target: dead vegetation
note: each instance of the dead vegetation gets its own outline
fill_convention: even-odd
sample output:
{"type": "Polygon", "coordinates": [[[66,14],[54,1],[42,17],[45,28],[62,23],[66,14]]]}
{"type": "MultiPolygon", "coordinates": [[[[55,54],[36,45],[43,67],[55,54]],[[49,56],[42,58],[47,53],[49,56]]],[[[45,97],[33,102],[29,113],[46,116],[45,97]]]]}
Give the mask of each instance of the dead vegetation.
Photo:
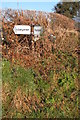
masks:
{"type": "Polygon", "coordinates": [[[3,56],[10,60],[10,61],[15,62],[15,60],[20,62],[20,64],[23,64],[28,67],[34,64],[40,60],[40,58],[45,57],[43,58],[50,56],[51,53],[52,55],[52,45],[54,49],[62,50],[65,51],[65,50],[70,51],[74,51],[77,46],[78,34],[75,30],[74,28],[74,24],[73,20],[70,19],[62,15],[56,14],[57,13],[52,13],[48,14],[43,12],[29,11],[17,11],[19,12],[12,10],[6,10],[4,15],[3,18],[2,26],[3,32],[4,41],[2,42],[3,46],[3,56]],[[23,25],[21,24],[28,25],[40,25],[44,27],[44,32],[42,36],[40,38],[35,44],[34,42],[34,48],[33,50],[32,43],[31,35],[15,35],[15,33],[13,31],[14,25],[23,25]],[[52,34],[56,36],[56,40],[54,45],[48,38],[48,37],[51,33],[52,34]],[[75,40],[76,38],[76,42],[75,40]]]}
{"type": "Polygon", "coordinates": [[[4,40],[2,42],[2,57],[8,59],[13,66],[7,67],[5,71],[5,66],[4,68],[5,74],[2,76],[4,76],[4,80],[7,79],[9,83],[11,81],[12,88],[6,84],[4,84],[3,89],[3,103],[5,110],[5,115],[2,116],[5,117],[14,117],[17,112],[21,114],[20,118],[22,115],[27,117],[29,117],[28,114],[34,116],[32,117],[41,115],[48,118],[48,117],[52,117],[53,113],[50,113],[53,111],[55,116],[60,116],[64,116],[63,115],[69,117],[78,115],[78,111],[77,104],[78,101],[76,96],[77,92],[77,86],[75,89],[74,81],[78,80],[77,79],[77,67],[78,63],[77,62],[78,56],[75,52],[75,51],[78,47],[78,33],[74,28],[74,21],[62,15],[61,15],[54,13],[48,13],[33,11],[24,11],[6,10],[3,14],[2,28],[3,32],[3,36],[4,40]],[[39,25],[43,26],[44,30],[43,34],[40,36],[39,40],[34,43],[34,48],[33,50],[32,41],[32,36],[30,35],[16,35],[13,31],[14,25],[23,25],[21,24],[28,25],[39,25]],[[28,72],[20,70],[21,73],[19,73],[16,72],[17,66],[15,69],[13,64],[17,65],[16,64],[24,67],[33,69],[32,73],[31,74],[30,72],[28,76],[23,73],[27,73],[28,72]],[[28,81],[34,83],[36,87],[32,87],[36,89],[35,92],[32,89],[32,95],[29,91],[27,96],[23,89],[24,88],[27,88],[27,90],[30,85],[27,87],[27,83],[26,82],[28,78],[28,81]],[[7,75],[7,69],[9,69],[8,72],[12,69],[9,77],[9,81],[5,76],[6,73],[7,75]],[[51,41],[49,37],[51,34],[57,38],[51,41]],[[10,101],[9,101],[8,105],[11,106],[6,106],[6,104],[8,97],[10,101]],[[23,88],[22,89],[19,83],[20,83],[20,81],[23,88]],[[17,82],[17,86],[15,90],[15,88],[16,84],[17,82]],[[36,92],[40,93],[39,94],[39,98],[37,93],[36,92]],[[8,112],[7,107],[10,108],[8,112]],[[9,90],[8,91],[5,89],[9,88],[9,90]],[[15,77],[11,78],[11,75],[15,77]],[[22,84],[24,81],[24,87],[22,84]],[[59,111],[59,115],[58,115],[57,111],[59,111]],[[20,74],[23,76],[21,78],[20,74]],[[76,106],[74,103],[75,100],[76,106]],[[71,115],[70,111],[72,111],[71,115]],[[32,75],[32,77],[29,76],[32,75]],[[14,111],[11,110],[13,109],[14,111]]]}

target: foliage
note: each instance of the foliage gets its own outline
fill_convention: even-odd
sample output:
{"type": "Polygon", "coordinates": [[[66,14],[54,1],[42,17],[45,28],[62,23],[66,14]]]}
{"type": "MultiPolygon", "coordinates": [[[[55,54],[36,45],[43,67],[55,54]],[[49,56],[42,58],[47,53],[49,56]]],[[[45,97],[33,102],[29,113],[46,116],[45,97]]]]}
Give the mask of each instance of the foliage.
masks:
{"type": "Polygon", "coordinates": [[[54,8],[56,13],[62,14],[70,18],[72,18],[77,15],[77,11],[79,10],[79,2],[63,2],[65,1],[59,3],[54,7],[56,8],[54,8]]]}
{"type": "MultiPolygon", "coordinates": [[[[3,118],[66,118],[78,118],[79,116],[78,103],[79,105],[78,90],[78,56],[75,51],[77,47],[78,43],[78,32],[74,30],[74,24],[73,20],[61,15],[51,13],[49,14],[52,21],[51,20],[50,27],[45,13],[39,12],[37,16],[35,11],[19,11],[19,12],[11,10],[6,10],[4,16],[2,24],[3,26],[3,36],[5,41],[6,42],[2,41],[2,53],[3,59],[2,63],[3,67],[2,67],[3,89],[2,93],[3,97],[3,102],[2,100],[3,106],[3,118]],[[29,46],[31,42],[31,40],[30,36],[20,35],[15,35],[13,32],[13,28],[15,24],[27,24],[31,25],[32,23],[36,23],[34,24],[40,23],[40,25],[44,26],[44,32],[36,43],[35,51],[29,46]],[[54,43],[47,38],[49,34],[55,35],[56,39],[54,43]],[[54,23],[52,22],[55,17],[56,17],[55,28],[55,32],[51,26],[54,27],[54,23]],[[47,24],[49,27],[49,29],[47,29],[47,24]]],[[[47,16],[48,18],[48,13],[47,16]]]]}
{"type": "MultiPolygon", "coordinates": [[[[62,70],[57,73],[57,71],[51,71],[51,69],[47,79],[46,80],[40,75],[39,71],[35,71],[35,69],[34,68],[30,69],[25,69],[19,66],[14,66],[16,65],[11,66],[9,61],[8,61],[5,59],[4,58],[2,65],[3,63],[3,74],[2,72],[3,80],[3,117],[22,118],[30,117],[31,118],[53,118],[58,117],[62,118],[69,117],[67,118],[74,117],[72,118],[78,117],[78,94],[77,84],[76,82],[78,74],[73,70],[71,71],[73,72],[64,71],[62,70]],[[17,103],[21,101],[21,105],[20,103],[17,103]]],[[[46,65],[45,60],[44,64],[44,68],[46,65]]],[[[43,66],[43,61],[42,64],[43,66]]]]}

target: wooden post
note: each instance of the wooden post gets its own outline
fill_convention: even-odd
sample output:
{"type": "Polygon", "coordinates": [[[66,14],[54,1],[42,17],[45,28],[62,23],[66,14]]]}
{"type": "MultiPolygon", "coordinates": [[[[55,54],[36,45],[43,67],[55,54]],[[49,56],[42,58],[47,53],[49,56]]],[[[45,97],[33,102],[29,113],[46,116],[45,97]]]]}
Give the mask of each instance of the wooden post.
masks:
{"type": "Polygon", "coordinates": [[[31,25],[31,33],[32,45],[32,51],[34,54],[34,34],[33,36],[34,32],[33,33],[34,29],[34,25],[31,25]]]}

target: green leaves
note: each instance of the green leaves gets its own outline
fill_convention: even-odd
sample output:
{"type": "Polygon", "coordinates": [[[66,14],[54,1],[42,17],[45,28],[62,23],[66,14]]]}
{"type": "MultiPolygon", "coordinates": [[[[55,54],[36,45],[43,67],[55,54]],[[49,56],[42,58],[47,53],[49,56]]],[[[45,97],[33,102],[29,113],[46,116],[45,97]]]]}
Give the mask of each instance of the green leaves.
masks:
{"type": "Polygon", "coordinates": [[[79,9],[79,2],[59,2],[55,7],[55,11],[60,14],[62,14],[70,18],[74,18],[72,17],[76,16],[77,12],[79,9]]]}
{"type": "MultiPolygon", "coordinates": [[[[51,67],[53,64],[53,58],[52,60],[44,59],[41,61],[40,62],[40,69],[43,73],[45,70],[46,76],[47,74],[46,80],[40,73],[38,68],[36,69],[34,68],[26,69],[16,65],[11,66],[10,62],[6,60],[3,60],[3,74],[2,72],[3,80],[4,91],[6,98],[3,100],[5,100],[3,103],[3,108],[4,116],[9,115],[11,115],[11,113],[14,118],[20,118],[22,115],[22,118],[26,117],[37,118],[52,118],[57,117],[61,118],[68,117],[74,117],[78,116],[78,98],[77,93],[76,82],[78,75],[77,71],[71,67],[74,64],[76,64],[76,58],[74,61],[74,57],[66,52],[67,53],[64,53],[60,51],[56,52],[57,60],[55,60],[60,62],[60,63],[57,69],[57,65],[57,63],[55,69],[52,67],[51,69],[51,67]],[[21,103],[25,103],[23,107],[24,109],[27,105],[30,112],[24,111],[23,112],[14,107],[15,105],[14,101],[13,103],[14,97],[15,96],[17,96],[17,98],[21,103]],[[62,66],[65,66],[65,64],[68,64],[68,69],[66,66],[66,69],[58,69],[59,68],[62,66]],[[20,96],[16,93],[17,89],[20,95],[20,96]],[[45,68],[47,69],[48,67],[48,72],[46,73],[45,68]],[[46,64],[50,62],[49,66],[46,64]],[[8,107],[8,111],[7,109],[8,107]]],[[[15,100],[17,103],[16,97],[15,100]]]]}

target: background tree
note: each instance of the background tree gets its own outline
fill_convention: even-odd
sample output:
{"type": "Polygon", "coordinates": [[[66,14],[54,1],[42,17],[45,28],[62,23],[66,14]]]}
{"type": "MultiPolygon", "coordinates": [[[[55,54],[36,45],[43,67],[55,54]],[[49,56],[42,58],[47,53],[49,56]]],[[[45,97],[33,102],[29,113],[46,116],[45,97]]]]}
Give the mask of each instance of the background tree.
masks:
{"type": "Polygon", "coordinates": [[[76,16],[78,10],[79,12],[79,2],[60,2],[54,7],[54,11],[57,13],[62,14],[70,18],[74,18],[72,17],[76,16]]]}

